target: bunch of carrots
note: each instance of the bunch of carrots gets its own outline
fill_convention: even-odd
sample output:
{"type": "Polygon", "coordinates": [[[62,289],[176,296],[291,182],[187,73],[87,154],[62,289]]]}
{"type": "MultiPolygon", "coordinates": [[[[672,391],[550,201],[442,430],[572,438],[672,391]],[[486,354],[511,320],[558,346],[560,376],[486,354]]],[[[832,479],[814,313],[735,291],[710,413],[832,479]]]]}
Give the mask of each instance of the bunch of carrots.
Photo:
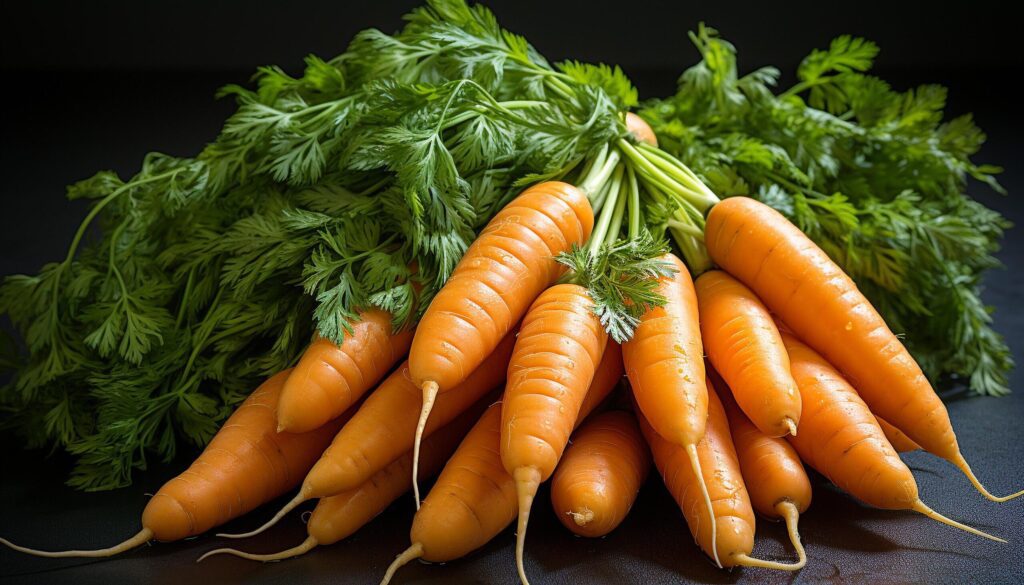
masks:
{"type": "MultiPolygon", "coordinates": [[[[408,546],[385,572],[384,584],[410,559],[444,563],[468,555],[516,523],[516,562],[522,583],[528,583],[523,561],[528,522],[539,485],[550,479],[552,504],[562,524],[580,536],[600,537],[615,529],[626,517],[653,462],[679,506],[697,544],[717,566],[799,570],[807,562],[796,524],[812,503],[807,464],[854,497],[877,508],[912,511],[987,539],[1002,540],[939,514],[920,500],[913,475],[897,453],[920,448],[950,461],[990,500],[1001,502],[1024,494],[995,497],[982,486],[962,455],[946,409],[910,354],[847,275],[793,224],[771,208],[749,198],[708,199],[694,221],[675,223],[687,263],[666,251],[653,278],[661,302],[644,306],[630,337],[620,342],[606,330],[586,280],[565,256],[589,251],[594,238],[611,243],[627,210],[613,199],[619,191],[583,178],[580,186],[549,180],[527,188],[491,219],[412,331],[392,331],[390,314],[368,309],[342,345],[315,338],[295,367],[270,378],[243,403],[189,469],[166,484],[146,505],[139,534],[107,549],[45,552],[0,541],[19,551],[48,557],[108,557],[153,540],[174,541],[201,534],[299,487],[293,499],[262,527],[241,537],[264,531],[304,501],[316,499],[305,542],[276,554],[258,555],[227,548],[210,551],[264,561],[290,558],[349,537],[411,488],[417,504],[408,546]],[[785,522],[798,560],[789,562],[754,557],[755,513],[785,522]],[[608,220],[594,216],[594,196],[602,191],[608,211],[608,220]],[[419,482],[437,475],[432,488],[421,503],[419,482]]],[[[648,182],[648,192],[691,181],[706,189],[665,156],[653,154],[657,138],[638,117],[628,121],[636,142],[619,145],[632,166],[616,171],[617,158],[607,153],[583,177],[648,182]]]]}

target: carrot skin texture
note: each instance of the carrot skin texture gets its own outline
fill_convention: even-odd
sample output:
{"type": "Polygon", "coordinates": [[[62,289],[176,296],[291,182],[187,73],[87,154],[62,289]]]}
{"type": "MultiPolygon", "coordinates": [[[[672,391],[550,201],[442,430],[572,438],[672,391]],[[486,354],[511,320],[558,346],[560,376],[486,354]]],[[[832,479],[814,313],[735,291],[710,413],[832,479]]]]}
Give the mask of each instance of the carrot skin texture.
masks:
{"type": "Polygon", "coordinates": [[[709,359],[727,384],[741,409],[761,432],[771,437],[781,437],[788,434],[799,422],[801,411],[800,394],[789,370],[789,359],[776,326],[768,310],[751,290],[724,272],[714,269],[701,275],[695,282],[699,311],[703,345],[709,359]]]}
{"type": "Polygon", "coordinates": [[[364,394],[375,386],[401,358],[407,354],[412,340],[412,331],[392,332],[391,315],[378,309],[361,312],[359,320],[340,346],[318,336],[305,351],[285,383],[278,406],[278,421],[281,429],[291,432],[306,432],[319,427],[346,410],[364,394]]]}
{"type": "Polygon", "coordinates": [[[565,527],[577,535],[588,537],[604,536],[616,528],[627,516],[650,469],[651,455],[634,416],[626,411],[608,411],[588,420],[573,436],[573,441],[567,450],[552,479],[551,498],[556,515],[565,527]]]}
{"type": "Polygon", "coordinates": [[[510,474],[520,467],[532,467],[540,470],[540,481],[545,481],[551,476],[568,442],[584,400],[607,344],[607,334],[593,311],[594,304],[585,288],[574,284],[560,284],[547,289],[533,303],[522,323],[509,365],[507,381],[503,401],[501,455],[506,469],[510,474]]]}
{"type": "Polygon", "coordinates": [[[745,197],[731,197],[714,206],[707,219],[705,237],[710,256],[717,264],[755,291],[762,301],[790,327],[796,335],[844,373],[873,411],[898,428],[928,451],[955,463],[962,458],[947,410],[910,354],[854,283],[826,254],[795,226],[770,207],[745,197]]]}
{"type": "Polygon", "coordinates": [[[164,485],[150,501],[142,515],[142,525],[152,530],[155,538],[162,541],[173,541],[197,535],[239,516],[283,494],[297,485],[319,457],[337,431],[353,413],[354,408],[314,432],[298,434],[277,432],[276,406],[285,380],[290,372],[286,371],[273,376],[253,392],[224,424],[204,451],[187,470],[164,485]]]}
{"type": "Polygon", "coordinates": [[[901,453],[905,452],[909,452],[921,449],[921,447],[904,433],[881,418],[876,416],[877,422],[890,443],[896,451],[901,453]]]}
{"type": "MultiPolygon", "coordinates": [[[[740,469],[737,455],[733,444],[724,410],[715,392],[709,390],[707,427],[704,438],[696,445],[702,471],[712,503],[717,529],[717,546],[719,559],[724,567],[737,566],[735,555],[750,555],[754,545],[755,517],[740,469]]],[[[677,502],[698,545],[710,556],[711,532],[697,479],[694,475],[685,449],[660,436],[639,412],[640,428],[651,448],[655,464],[662,476],[668,489],[677,502]]]]}
{"type": "Polygon", "coordinates": [[[446,284],[435,296],[417,328],[410,351],[409,368],[413,380],[420,389],[428,382],[436,383],[441,394],[456,385],[477,367],[522,317],[534,299],[564,273],[565,267],[554,260],[557,254],[585,242],[593,227],[593,212],[584,193],[565,183],[549,181],[530,187],[499,212],[487,225],[456,267],[446,284]]]}
{"type": "MultiPolygon", "coordinates": [[[[378,471],[412,448],[416,423],[420,412],[420,389],[412,380],[407,365],[403,364],[372,393],[352,419],[338,434],[308,475],[303,485],[303,491],[308,498],[331,496],[357,487],[369,479],[378,471]]],[[[490,390],[504,382],[508,361],[515,342],[515,335],[507,335],[488,358],[458,386],[438,397],[433,413],[427,423],[425,437],[442,427],[468,408],[490,390]]]]}
{"type": "Polygon", "coordinates": [[[663,258],[670,261],[678,272],[674,276],[661,279],[658,290],[668,301],[665,305],[648,311],[642,318],[632,338],[622,345],[623,361],[637,403],[644,416],[659,435],[678,445],[698,444],[704,434],[707,415],[708,393],[699,323],[696,295],[691,277],[685,265],[674,255],[668,254],[663,258]]]}
{"type": "Polygon", "coordinates": [[[590,386],[582,402],[576,421],[576,428],[606,399],[619,384],[624,374],[624,369],[620,344],[609,338],[601,360],[594,375],[590,386]]]}

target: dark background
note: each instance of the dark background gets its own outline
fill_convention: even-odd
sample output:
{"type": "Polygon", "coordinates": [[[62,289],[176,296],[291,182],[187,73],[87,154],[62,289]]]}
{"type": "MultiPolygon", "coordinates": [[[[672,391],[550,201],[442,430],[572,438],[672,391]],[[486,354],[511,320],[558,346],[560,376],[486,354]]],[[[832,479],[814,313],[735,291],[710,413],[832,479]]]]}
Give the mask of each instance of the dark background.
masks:
{"type": "MultiPolygon", "coordinates": [[[[232,104],[211,99],[218,85],[245,80],[257,65],[274,63],[297,73],[307,52],[329,57],[341,52],[355,31],[372,26],[391,32],[414,2],[266,1],[57,1],[0,6],[0,75],[0,275],[36,271],[42,263],[62,257],[85,208],[63,200],[63,186],[105,167],[130,175],[149,149],[189,156],[214,136],[232,104]]],[[[768,63],[780,67],[789,79],[803,55],[841,33],[867,36],[882,45],[876,71],[900,89],[929,81],[950,86],[950,115],[972,111],[991,137],[980,159],[1008,167],[1002,180],[1012,194],[1001,198],[974,184],[972,193],[1019,224],[1024,220],[1021,121],[1012,84],[1024,69],[1017,22],[995,1],[959,3],[950,11],[934,3],[862,2],[552,2],[488,2],[506,27],[523,34],[553,61],[568,57],[621,64],[646,97],[671,93],[677,75],[697,57],[684,33],[703,19],[738,46],[743,72],[768,63]]],[[[800,523],[810,557],[809,566],[795,577],[763,570],[717,571],[698,553],[676,507],[656,477],[649,482],[625,525],[604,540],[586,541],[572,537],[553,519],[544,489],[536,507],[528,541],[529,571],[534,583],[821,582],[1024,582],[1024,502],[987,503],[947,464],[919,452],[906,457],[919,482],[923,499],[936,509],[1011,540],[998,546],[910,514],[864,508],[816,479],[815,502],[800,523]]],[[[109,561],[35,559],[0,549],[0,583],[158,583],[256,581],[271,583],[375,583],[392,557],[406,546],[412,507],[407,497],[353,538],[293,561],[268,566],[225,557],[193,565],[198,554],[222,544],[211,535],[176,544],[157,544],[109,561]]],[[[85,495],[62,486],[69,465],[64,457],[21,451],[13,438],[4,437],[7,448],[0,451],[0,535],[33,547],[105,547],[136,532],[146,496],[188,464],[188,457],[139,475],[132,489],[85,495]]],[[[943,387],[965,453],[994,493],[1005,493],[1024,486],[1023,377],[1016,371],[1010,385],[1019,391],[1005,399],[967,398],[955,383],[943,387]]],[[[1009,269],[990,274],[985,299],[997,307],[995,328],[1008,337],[1018,363],[1024,363],[1024,235],[1013,229],[1000,256],[1009,269]]],[[[510,529],[471,557],[440,568],[414,564],[400,572],[397,582],[515,582],[510,529]]],[[[244,546],[253,551],[274,551],[299,542],[305,532],[295,516],[244,546]]],[[[789,554],[780,526],[760,521],[756,554],[777,559],[789,554]]],[[[230,532],[256,526],[280,501],[226,527],[230,532]]]]}

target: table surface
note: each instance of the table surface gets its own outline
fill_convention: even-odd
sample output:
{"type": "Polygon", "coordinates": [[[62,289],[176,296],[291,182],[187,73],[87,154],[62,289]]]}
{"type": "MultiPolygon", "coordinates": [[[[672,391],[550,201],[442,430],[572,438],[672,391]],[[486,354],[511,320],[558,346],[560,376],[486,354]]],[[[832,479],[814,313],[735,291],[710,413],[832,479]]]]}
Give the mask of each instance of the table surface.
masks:
{"type": "MultiPolygon", "coordinates": [[[[922,498],[938,511],[1009,539],[1006,546],[973,537],[909,512],[882,511],[862,506],[815,476],[814,502],[799,524],[810,557],[806,569],[794,575],[755,569],[717,571],[696,548],[678,509],[656,475],[651,476],[626,522],[606,538],[591,540],[571,536],[555,519],[544,487],[534,511],[527,546],[527,568],[533,583],[832,582],[953,582],[1024,583],[1024,500],[998,505],[979,497],[951,465],[921,452],[904,456],[919,482],[922,498]]],[[[85,207],[62,200],[63,185],[107,167],[129,175],[148,149],[184,155],[197,151],[216,131],[231,105],[209,99],[220,82],[244,79],[244,74],[25,74],[20,75],[33,96],[4,91],[2,103],[0,250],[0,274],[35,271],[44,262],[61,256],[85,207]]],[[[109,560],[33,558],[0,547],[0,582],[5,583],[310,583],[376,583],[395,554],[407,546],[412,507],[411,496],[401,500],[350,539],[290,561],[266,565],[224,556],[195,564],[197,556],[227,542],[210,535],[172,544],[156,543],[109,560]]],[[[133,487],[109,493],[83,494],[63,486],[68,460],[20,450],[9,436],[7,449],[0,450],[0,534],[24,545],[52,549],[106,547],[136,533],[147,496],[188,464],[186,458],[139,473],[133,487]]],[[[993,492],[1004,493],[1024,487],[1024,434],[1024,377],[1018,369],[1010,384],[1018,391],[1006,399],[970,398],[956,385],[943,389],[964,453],[993,492]]],[[[1018,193],[1024,192],[1024,167],[1020,166],[1022,125],[1012,100],[971,88],[984,86],[970,79],[953,87],[953,113],[974,109],[981,126],[991,133],[985,160],[1008,165],[1003,181],[1013,195],[1004,199],[977,189],[979,198],[1021,224],[1024,212],[1018,193]]],[[[412,562],[397,575],[396,583],[515,583],[511,528],[469,557],[440,567],[412,562]]],[[[1017,363],[1024,363],[1024,231],[1011,230],[1000,257],[1009,269],[991,273],[984,299],[996,307],[996,328],[1008,337],[1017,363]]],[[[267,533],[239,544],[251,551],[272,552],[301,542],[304,527],[296,513],[267,533]]],[[[784,559],[791,555],[782,526],[759,519],[755,555],[784,559]]],[[[635,76],[647,96],[671,91],[673,72],[635,76]]],[[[278,501],[224,527],[233,533],[255,527],[284,502],[278,501]]],[[[933,74],[931,81],[951,82],[933,74]]]]}

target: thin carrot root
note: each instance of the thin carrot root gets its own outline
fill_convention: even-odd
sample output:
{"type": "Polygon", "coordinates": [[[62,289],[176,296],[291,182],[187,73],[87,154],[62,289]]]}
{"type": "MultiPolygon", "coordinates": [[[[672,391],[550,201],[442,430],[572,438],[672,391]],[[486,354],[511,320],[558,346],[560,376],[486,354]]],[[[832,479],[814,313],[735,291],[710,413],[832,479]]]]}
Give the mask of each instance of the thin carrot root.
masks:
{"type": "Polygon", "coordinates": [[[693,472],[698,480],[701,488],[702,495],[705,501],[709,516],[711,529],[711,546],[713,559],[718,569],[723,567],[721,563],[717,549],[717,524],[715,515],[705,480],[704,480],[695,444],[688,444],[686,448],[690,461],[693,472]]]}
{"type": "Polygon", "coordinates": [[[782,501],[775,505],[775,511],[784,518],[791,543],[795,550],[798,556],[798,562],[794,564],[795,570],[802,568],[806,565],[807,558],[805,550],[802,544],[798,529],[799,511],[792,501],[782,501]]]}
{"type": "Polygon", "coordinates": [[[788,429],[791,436],[797,436],[797,426],[795,422],[791,419],[787,417],[785,420],[785,423],[788,429]]]}
{"type": "Polygon", "coordinates": [[[594,519],[595,515],[593,511],[588,508],[585,508],[581,511],[569,511],[567,513],[573,520],[576,525],[580,526],[584,526],[594,519]]]}
{"type": "Polygon", "coordinates": [[[229,548],[222,548],[209,551],[198,558],[196,562],[198,563],[211,556],[222,554],[227,554],[250,560],[266,562],[274,562],[290,558],[304,554],[318,545],[317,540],[311,536],[300,544],[292,548],[275,553],[267,554],[259,554],[251,553],[229,548]]]}
{"type": "Polygon", "coordinates": [[[526,575],[523,558],[525,545],[525,539],[530,512],[534,498],[538,490],[541,479],[540,470],[535,467],[520,467],[515,470],[513,477],[515,481],[518,497],[518,521],[516,535],[516,549],[515,553],[517,570],[522,584],[529,585],[529,581],[526,575]]]}
{"type": "Polygon", "coordinates": [[[420,543],[414,543],[407,549],[398,555],[388,568],[380,584],[381,585],[387,585],[393,579],[394,575],[398,569],[415,559],[422,557],[423,553],[423,545],[420,543]]]}
{"type": "Polygon", "coordinates": [[[412,480],[416,509],[419,510],[421,502],[419,486],[418,485],[418,472],[420,448],[425,427],[430,414],[439,391],[439,387],[437,383],[432,381],[426,381],[422,387],[422,409],[417,425],[414,440],[412,474],[412,480]]]}
{"type": "Polygon", "coordinates": [[[153,532],[148,528],[143,528],[139,533],[119,544],[105,549],[87,550],[45,551],[25,547],[17,545],[4,538],[0,538],[0,543],[16,551],[36,556],[51,558],[70,558],[74,557],[99,558],[113,556],[142,545],[146,543],[153,538],[153,532]]]}
{"type": "Polygon", "coordinates": [[[302,490],[275,515],[263,525],[250,532],[236,534],[222,533],[217,533],[216,536],[224,538],[237,539],[248,538],[259,534],[273,526],[286,515],[308,499],[302,490]]]}
{"type": "Polygon", "coordinates": [[[974,487],[986,498],[994,502],[1005,502],[1019,497],[1024,495],[1024,489],[1015,493],[1004,496],[996,496],[989,492],[975,475],[973,471],[961,453],[957,453],[958,459],[952,462],[956,467],[962,471],[974,487]]]}
{"type": "Polygon", "coordinates": [[[779,570],[786,571],[795,571],[803,568],[804,562],[792,563],[784,563],[755,558],[744,554],[735,554],[731,557],[738,564],[744,566],[779,570]]]}
{"type": "Polygon", "coordinates": [[[911,509],[937,521],[987,539],[1002,543],[1008,543],[1004,539],[991,535],[982,531],[948,518],[933,510],[920,500],[918,500],[912,505],[911,509]]]}

